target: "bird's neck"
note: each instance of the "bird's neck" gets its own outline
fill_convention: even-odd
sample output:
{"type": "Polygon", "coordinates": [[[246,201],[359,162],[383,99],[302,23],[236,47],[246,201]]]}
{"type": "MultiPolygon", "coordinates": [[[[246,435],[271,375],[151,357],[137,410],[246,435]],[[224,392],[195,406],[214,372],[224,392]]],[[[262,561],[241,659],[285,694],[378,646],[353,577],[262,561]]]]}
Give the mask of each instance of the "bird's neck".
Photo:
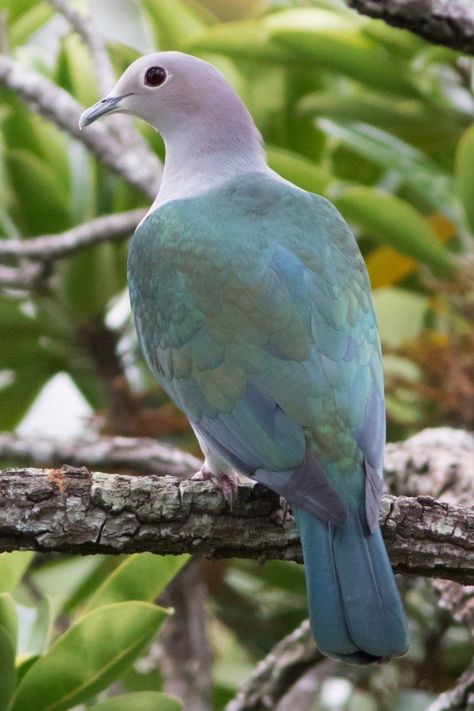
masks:
{"type": "Polygon", "coordinates": [[[213,115],[208,115],[201,121],[195,118],[190,120],[188,128],[172,130],[164,135],[166,154],[163,176],[159,192],[150,210],[151,211],[172,200],[195,196],[205,192],[243,174],[268,170],[265,153],[259,133],[250,115],[243,106],[238,106],[235,115],[223,117],[217,112],[213,115]]]}

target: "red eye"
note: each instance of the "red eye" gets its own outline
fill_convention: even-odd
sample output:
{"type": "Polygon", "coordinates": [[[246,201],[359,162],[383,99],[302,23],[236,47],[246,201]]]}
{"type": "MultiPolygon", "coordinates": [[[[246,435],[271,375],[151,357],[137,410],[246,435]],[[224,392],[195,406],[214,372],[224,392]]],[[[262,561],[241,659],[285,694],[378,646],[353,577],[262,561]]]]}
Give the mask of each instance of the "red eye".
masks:
{"type": "Polygon", "coordinates": [[[167,77],[167,74],[164,68],[156,66],[148,68],[145,74],[145,84],[149,86],[155,87],[159,86],[164,83],[167,77]]]}

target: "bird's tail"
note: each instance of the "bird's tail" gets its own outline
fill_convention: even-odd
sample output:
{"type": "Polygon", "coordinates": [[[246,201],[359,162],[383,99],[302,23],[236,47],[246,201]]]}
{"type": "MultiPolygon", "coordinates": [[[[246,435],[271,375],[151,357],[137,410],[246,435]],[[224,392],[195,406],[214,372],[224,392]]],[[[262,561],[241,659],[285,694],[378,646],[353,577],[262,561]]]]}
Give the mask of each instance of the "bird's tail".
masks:
{"type": "Polygon", "coordinates": [[[339,526],[318,520],[299,507],[294,507],[293,511],[299,528],[305,565],[310,623],[313,634],[321,651],[332,657],[354,664],[368,664],[406,653],[408,646],[408,634],[406,618],[379,527],[371,534],[357,511],[349,511],[345,525],[339,526]]]}

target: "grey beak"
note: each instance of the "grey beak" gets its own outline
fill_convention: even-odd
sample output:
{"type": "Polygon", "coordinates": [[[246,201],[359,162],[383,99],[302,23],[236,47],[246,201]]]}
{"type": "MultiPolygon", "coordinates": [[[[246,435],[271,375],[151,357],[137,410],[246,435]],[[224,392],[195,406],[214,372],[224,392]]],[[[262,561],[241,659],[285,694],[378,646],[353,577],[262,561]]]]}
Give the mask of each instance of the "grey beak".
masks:
{"type": "Polygon", "coordinates": [[[79,122],[79,128],[81,129],[91,124],[99,118],[106,115],[119,111],[121,101],[126,97],[122,96],[116,96],[112,97],[107,97],[102,99],[92,106],[84,111],[80,117],[79,122]]]}

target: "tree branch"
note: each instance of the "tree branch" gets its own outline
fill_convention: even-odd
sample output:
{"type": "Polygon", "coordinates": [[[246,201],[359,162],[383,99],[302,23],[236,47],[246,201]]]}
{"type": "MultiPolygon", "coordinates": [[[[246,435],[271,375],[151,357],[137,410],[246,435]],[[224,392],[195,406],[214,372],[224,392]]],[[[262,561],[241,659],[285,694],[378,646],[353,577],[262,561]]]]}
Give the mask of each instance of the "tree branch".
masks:
{"type": "MultiPolygon", "coordinates": [[[[90,52],[101,95],[103,96],[109,93],[116,81],[116,76],[103,39],[97,31],[90,16],[77,11],[70,0],[48,0],[49,4],[57,10],[69,23],[73,29],[81,36],[82,40],[90,52]]],[[[143,138],[135,129],[129,117],[122,115],[114,115],[109,121],[109,128],[129,151],[138,151],[142,154],[148,153],[151,160],[155,158],[143,138]]]]}
{"type": "Polygon", "coordinates": [[[434,43],[444,45],[474,55],[474,4],[465,0],[346,0],[347,4],[361,13],[382,20],[391,25],[411,31],[434,43]]]}
{"type": "Polygon", "coordinates": [[[160,160],[149,150],[135,146],[130,150],[116,139],[105,126],[97,123],[89,127],[87,131],[81,132],[78,125],[79,118],[83,108],[70,94],[42,76],[26,69],[16,61],[4,55],[0,55],[0,82],[18,94],[19,98],[33,110],[51,121],[87,146],[102,163],[115,171],[130,184],[140,189],[150,198],[154,198],[157,192],[162,170],[160,160]]]}
{"type": "Polygon", "coordinates": [[[84,43],[88,48],[90,52],[101,93],[105,94],[109,92],[115,82],[115,75],[112,64],[110,60],[102,40],[95,28],[90,17],[77,11],[70,0],[48,0],[49,4],[59,12],[69,23],[72,27],[81,37],[84,43]]]}
{"type": "MultiPolygon", "coordinates": [[[[214,557],[237,557],[302,561],[297,529],[291,519],[282,526],[278,524],[279,498],[264,488],[249,482],[239,485],[236,505],[230,512],[224,498],[211,483],[177,479],[173,477],[111,475],[80,468],[64,467],[60,469],[21,469],[0,471],[0,551],[23,549],[77,553],[127,553],[145,551],[174,554],[192,552],[214,557]]],[[[394,570],[461,581],[466,584],[474,583],[474,510],[434,501],[427,497],[414,498],[385,496],[381,505],[380,522],[394,570]]]]}
{"type": "Polygon", "coordinates": [[[291,687],[303,674],[314,666],[327,659],[317,649],[309,627],[309,620],[305,620],[301,625],[279,642],[263,660],[259,662],[255,670],[239,690],[235,698],[227,704],[225,711],[272,711],[291,687]]]}
{"type": "Polygon", "coordinates": [[[109,241],[123,239],[131,235],[140,221],[146,213],[145,209],[139,208],[129,211],[100,217],[58,234],[45,235],[24,240],[0,240],[0,259],[4,261],[5,257],[28,258],[46,262],[70,256],[87,247],[109,241]]]}

